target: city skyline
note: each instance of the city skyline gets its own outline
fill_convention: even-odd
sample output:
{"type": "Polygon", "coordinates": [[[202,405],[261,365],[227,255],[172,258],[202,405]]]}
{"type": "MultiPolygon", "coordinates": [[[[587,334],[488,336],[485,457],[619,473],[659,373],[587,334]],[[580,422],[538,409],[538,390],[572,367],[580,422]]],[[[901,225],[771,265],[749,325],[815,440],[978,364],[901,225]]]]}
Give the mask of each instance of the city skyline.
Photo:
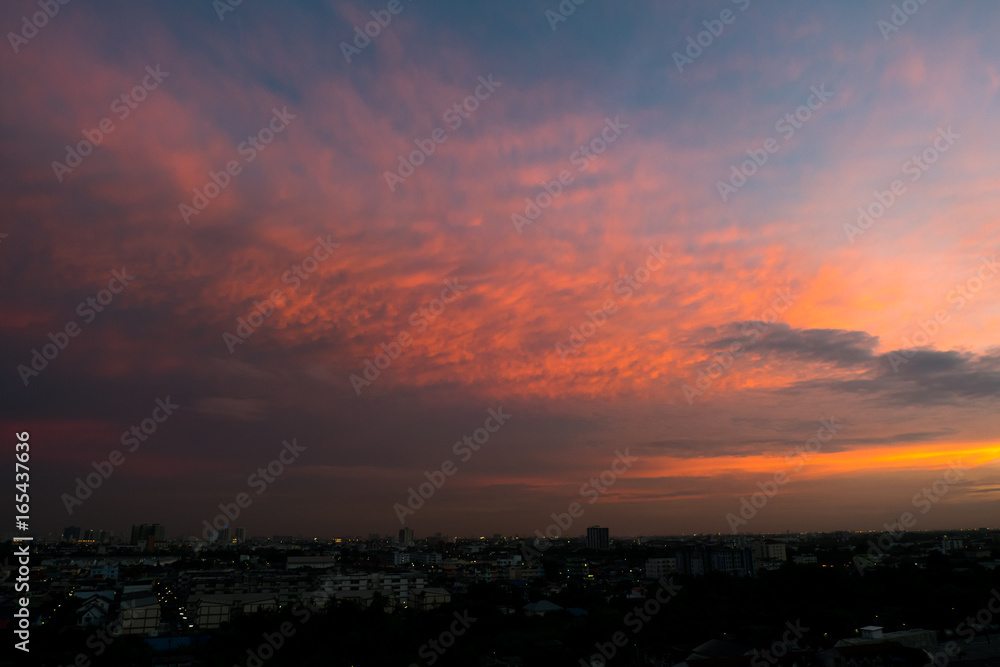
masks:
{"type": "Polygon", "coordinates": [[[683,5],[528,2],[516,7],[332,1],[278,7],[248,3],[65,5],[38,27],[35,3],[18,3],[4,18],[8,40],[0,71],[17,100],[0,108],[5,221],[1,223],[0,422],[7,432],[31,434],[31,532],[60,534],[67,525],[113,530],[152,521],[189,536],[221,521],[255,535],[442,534],[536,534],[552,526],[577,536],[598,524],[619,535],[715,534],[996,528],[1000,498],[1000,293],[997,206],[1000,9],[987,2],[941,5],[729,2],[683,5]]]}

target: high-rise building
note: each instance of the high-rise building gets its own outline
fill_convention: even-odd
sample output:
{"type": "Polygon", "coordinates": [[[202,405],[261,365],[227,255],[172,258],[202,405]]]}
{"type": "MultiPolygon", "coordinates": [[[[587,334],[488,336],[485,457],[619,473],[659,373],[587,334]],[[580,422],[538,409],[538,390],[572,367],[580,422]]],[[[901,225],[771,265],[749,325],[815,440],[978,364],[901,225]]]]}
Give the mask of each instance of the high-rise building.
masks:
{"type": "Polygon", "coordinates": [[[648,578],[657,579],[677,572],[677,559],[669,557],[648,558],[645,563],[645,576],[648,578]]]}
{"type": "Polygon", "coordinates": [[[963,541],[961,538],[951,537],[944,535],[941,541],[941,549],[943,553],[949,553],[955,551],[959,551],[963,549],[963,541]]]}
{"type": "Polygon", "coordinates": [[[80,539],[81,529],[77,526],[69,526],[64,529],[63,534],[63,539],[67,541],[76,541],[80,539]]]}
{"type": "Polygon", "coordinates": [[[767,540],[757,540],[751,543],[754,555],[756,561],[787,561],[786,543],[771,539],[767,540]]]}
{"type": "Polygon", "coordinates": [[[594,550],[608,550],[610,547],[609,528],[596,525],[587,528],[587,548],[594,550]]]}
{"type": "Polygon", "coordinates": [[[242,543],[246,541],[246,531],[245,527],[238,527],[234,529],[234,537],[236,542],[242,543]]]}
{"type": "Polygon", "coordinates": [[[700,575],[710,572],[723,572],[738,576],[756,576],[756,565],[752,548],[748,547],[732,548],[717,546],[689,547],[676,552],[676,565],[678,573],[690,575],[700,575]]]}
{"type": "Polygon", "coordinates": [[[149,537],[153,537],[155,541],[165,541],[165,526],[155,523],[149,524],[133,525],[131,531],[131,538],[130,543],[134,545],[147,543],[149,537]]]}
{"type": "Polygon", "coordinates": [[[589,564],[586,558],[580,557],[570,557],[566,559],[566,572],[569,577],[575,577],[590,578],[589,568],[589,564]]]}
{"type": "Polygon", "coordinates": [[[414,543],[414,536],[412,528],[408,527],[405,527],[399,530],[399,544],[402,546],[412,546],[414,543]]]}

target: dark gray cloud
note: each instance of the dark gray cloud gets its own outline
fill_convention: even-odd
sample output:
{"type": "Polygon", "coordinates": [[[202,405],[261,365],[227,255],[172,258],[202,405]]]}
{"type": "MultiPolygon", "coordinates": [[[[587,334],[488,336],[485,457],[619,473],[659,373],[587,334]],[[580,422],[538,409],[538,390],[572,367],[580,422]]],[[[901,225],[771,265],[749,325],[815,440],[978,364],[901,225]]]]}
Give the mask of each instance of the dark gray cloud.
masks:
{"type": "MultiPolygon", "coordinates": [[[[796,435],[781,434],[771,438],[737,439],[671,439],[649,442],[637,447],[636,451],[643,452],[648,449],[655,450],[655,455],[668,455],[684,458],[701,458],[722,455],[739,457],[759,455],[763,453],[780,454],[789,454],[813,436],[819,426],[817,422],[805,422],[796,435]]],[[[952,428],[942,428],[935,431],[901,432],[878,436],[856,437],[837,436],[823,446],[825,452],[845,451],[875,445],[911,444],[917,442],[929,442],[946,439],[958,432],[952,428]]]]}
{"type": "Polygon", "coordinates": [[[713,351],[722,351],[739,342],[746,352],[761,355],[770,355],[810,363],[832,363],[839,367],[850,367],[870,361],[880,339],[862,331],[831,329],[795,329],[784,323],[769,323],[749,321],[732,323],[721,329],[719,338],[707,342],[706,348],[713,351]]]}
{"type": "Polygon", "coordinates": [[[820,366],[832,367],[831,372],[852,371],[850,376],[839,375],[799,382],[773,391],[792,394],[823,390],[875,397],[897,404],[955,404],[962,400],[975,400],[1000,396],[1000,351],[994,350],[980,354],[954,350],[912,349],[891,351],[876,355],[879,338],[863,331],[831,329],[798,329],[782,323],[735,322],[720,328],[721,335],[705,342],[702,346],[709,352],[720,352],[739,342],[745,354],[780,363],[809,365],[814,372],[820,366]]]}

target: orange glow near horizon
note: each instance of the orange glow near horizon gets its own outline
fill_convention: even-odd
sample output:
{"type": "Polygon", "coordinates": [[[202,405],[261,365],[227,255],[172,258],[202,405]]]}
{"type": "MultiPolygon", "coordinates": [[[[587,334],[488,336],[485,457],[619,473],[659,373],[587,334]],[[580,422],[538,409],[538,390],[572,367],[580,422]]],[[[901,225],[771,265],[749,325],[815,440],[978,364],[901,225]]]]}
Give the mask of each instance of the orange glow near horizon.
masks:
{"type": "Polygon", "coordinates": [[[795,453],[783,455],[723,456],[707,458],[658,457],[654,460],[648,459],[635,475],[644,477],[738,475],[770,475],[777,472],[784,472],[791,478],[818,477],[832,477],[856,471],[931,471],[946,470],[955,464],[973,469],[990,464],[1000,458],[1000,445],[984,446],[969,443],[961,444],[956,443],[950,447],[939,444],[872,448],[828,453],[820,451],[804,459],[795,453]]]}

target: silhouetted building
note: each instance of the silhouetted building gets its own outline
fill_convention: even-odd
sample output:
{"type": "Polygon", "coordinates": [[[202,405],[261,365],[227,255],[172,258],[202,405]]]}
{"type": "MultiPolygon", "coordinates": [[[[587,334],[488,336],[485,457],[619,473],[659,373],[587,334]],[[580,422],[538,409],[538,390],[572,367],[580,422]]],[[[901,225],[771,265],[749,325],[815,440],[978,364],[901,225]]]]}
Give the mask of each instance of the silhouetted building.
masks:
{"type": "Polygon", "coordinates": [[[661,557],[663,558],[655,558],[647,559],[645,563],[645,577],[650,578],[657,579],[677,572],[677,558],[661,557]]]}
{"type": "Polygon", "coordinates": [[[590,578],[589,564],[586,558],[580,557],[570,557],[566,559],[566,573],[568,577],[590,578]]]}
{"type": "Polygon", "coordinates": [[[130,543],[134,545],[147,544],[150,537],[154,538],[154,541],[165,541],[165,528],[163,525],[154,523],[155,524],[149,524],[133,525],[131,531],[131,538],[130,543]]]}
{"type": "Polygon", "coordinates": [[[711,572],[723,572],[738,576],[756,576],[756,570],[753,551],[750,547],[742,548],[733,548],[717,547],[697,547],[684,549],[676,553],[676,566],[679,573],[689,575],[699,575],[711,572]]]}
{"type": "Polygon", "coordinates": [[[63,534],[63,539],[69,541],[76,541],[80,539],[81,529],[77,526],[69,526],[64,529],[63,534]]]}
{"type": "Polygon", "coordinates": [[[963,549],[963,540],[960,538],[950,537],[943,535],[941,542],[941,549],[943,553],[949,553],[953,551],[959,551],[963,549]]]}
{"type": "Polygon", "coordinates": [[[757,540],[751,543],[756,561],[787,561],[786,543],[771,539],[765,540],[757,540]]]}
{"type": "Polygon", "coordinates": [[[594,550],[608,550],[610,547],[609,528],[596,525],[587,528],[587,548],[594,550]]]}
{"type": "Polygon", "coordinates": [[[147,590],[123,594],[120,604],[119,620],[120,634],[129,634],[148,635],[153,633],[157,630],[160,619],[160,606],[156,596],[147,590]]]}
{"type": "Polygon", "coordinates": [[[404,546],[408,546],[413,545],[414,541],[414,536],[412,528],[408,527],[405,527],[401,529],[400,528],[398,537],[400,545],[404,546]]]}

